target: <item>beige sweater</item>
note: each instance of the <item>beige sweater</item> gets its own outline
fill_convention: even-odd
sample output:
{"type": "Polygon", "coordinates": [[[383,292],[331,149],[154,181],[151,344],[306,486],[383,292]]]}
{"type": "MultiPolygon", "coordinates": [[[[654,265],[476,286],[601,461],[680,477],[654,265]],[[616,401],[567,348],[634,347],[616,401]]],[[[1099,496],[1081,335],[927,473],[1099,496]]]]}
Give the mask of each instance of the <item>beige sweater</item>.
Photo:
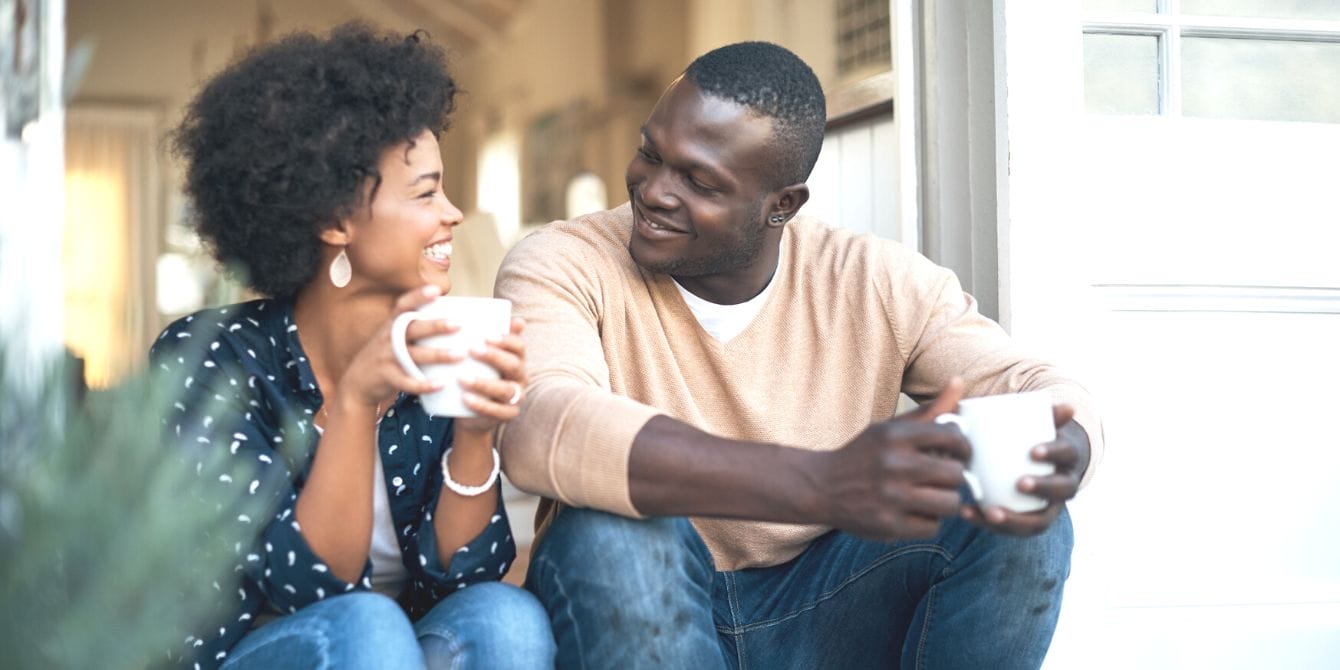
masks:
{"type": "MultiPolygon", "coordinates": [[[[1077,419],[1090,435],[1096,464],[1102,448],[1102,432],[1087,393],[1044,362],[1021,356],[999,325],[980,315],[951,272],[894,242],[832,229],[802,215],[785,226],[775,284],[755,320],[734,339],[721,344],[700,327],[669,276],[649,273],[635,265],[626,248],[631,230],[630,208],[625,206],[548,226],[522,240],[503,260],[495,294],[513,301],[515,314],[525,317],[530,384],[520,417],[506,425],[501,437],[506,474],[519,487],[568,504],[640,517],[630,500],[627,469],[633,438],[653,415],[664,413],[717,435],[825,451],[839,448],[870,424],[893,415],[901,391],[919,400],[933,396],[954,374],[964,377],[967,396],[1044,388],[1077,408],[1077,419]]],[[[792,559],[827,527],[697,518],[694,522],[721,571],[773,565],[792,559]]]]}

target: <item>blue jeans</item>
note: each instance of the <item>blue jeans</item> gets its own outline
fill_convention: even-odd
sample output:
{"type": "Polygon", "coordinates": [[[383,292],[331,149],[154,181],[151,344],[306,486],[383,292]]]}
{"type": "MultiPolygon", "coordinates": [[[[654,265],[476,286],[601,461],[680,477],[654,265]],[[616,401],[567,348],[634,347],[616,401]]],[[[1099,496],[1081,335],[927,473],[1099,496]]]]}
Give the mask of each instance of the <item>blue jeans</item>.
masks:
{"type": "Polygon", "coordinates": [[[568,508],[560,513],[533,556],[525,585],[543,602],[552,619],[560,668],[665,668],[771,670],[778,668],[1038,668],[1045,655],[1057,622],[1073,541],[1070,519],[1066,512],[1045,532],[1033,538],[1015,538],[990,533],[959,519],[946,520],[935,539],[886,543],[866,541],[836,530],[823,535],[794,560],[773,567],[717,573],[707,548],[687,518],[662,518],[639,521],[595,511],[568,508]]]}
{"type": "Polygon", "coordinates": [[[553,668],[555,647],[546,615],[534,597],[522,590],[500,582],[484,582],[459,590],[441,601],[416,623],[411,623],[396,601],[374,592],[354,592],[321,600],[248,633],[230,652],[221,670],[356,669],[445,668],[553,668]]]}

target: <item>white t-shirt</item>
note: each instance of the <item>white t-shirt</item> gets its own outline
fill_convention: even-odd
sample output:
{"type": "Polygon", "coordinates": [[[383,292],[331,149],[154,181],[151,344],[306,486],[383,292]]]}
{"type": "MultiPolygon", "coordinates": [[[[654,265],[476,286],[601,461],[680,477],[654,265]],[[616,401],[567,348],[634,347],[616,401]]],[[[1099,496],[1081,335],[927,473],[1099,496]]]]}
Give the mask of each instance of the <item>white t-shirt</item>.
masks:
{"type": "Polygon", "coordinates": [[[703,299],[693,294],[678,283],[674,282],[689,308],[702,328],[720,342],[724,343],[728,342],[744,330],[750,324],[761,309],[773,285],[771,278],[768,283],[758,295],[745,302],[733,305],[720,305],[703,299]]]}

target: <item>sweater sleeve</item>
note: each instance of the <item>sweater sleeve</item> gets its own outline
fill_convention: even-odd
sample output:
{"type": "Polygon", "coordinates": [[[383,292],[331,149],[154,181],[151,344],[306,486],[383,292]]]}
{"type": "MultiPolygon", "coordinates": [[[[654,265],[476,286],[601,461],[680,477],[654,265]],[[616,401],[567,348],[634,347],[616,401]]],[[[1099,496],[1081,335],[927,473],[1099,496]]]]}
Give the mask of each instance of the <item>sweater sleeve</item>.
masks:
{"type": "Polygon", "coordinates": [[[1091,444],[1091,460],[1080,484],[1085,485],[1092,477],[1104,451],[1104,432],[1090,393],[1052,364],[1026,354],[996,322],[979,313],[975,299],[963,291],[955,275],[916,254],[903,250],[892,252],[885,262],[895,275],[881,288],[894,332],[906,361],[903,391],[919,402],[932,398],[955,374],[964,380],[966,397],[1039,390],[1049,392],[1055,402],[1070,404],[1075,408],[1075,419],[1087,433],[1091,444]]]}
{"type": "Polygon", "coordinates": [[[514,314],[526,319],[525,340],[530,381],[519,417],[502,426],[500,441],[506,474],[519,488],[580,507],[590,507],[632,517],[640,516],[631,501],[628,483],[628,459],[635,436],[658,410],[612,392],[600,332],[604,304],[600,281],[620,281],[621,270],[582,241],[558,232],[543,231],[520,241],[503,260],[495,286],[495,295],[512,301],[514,314]]]}

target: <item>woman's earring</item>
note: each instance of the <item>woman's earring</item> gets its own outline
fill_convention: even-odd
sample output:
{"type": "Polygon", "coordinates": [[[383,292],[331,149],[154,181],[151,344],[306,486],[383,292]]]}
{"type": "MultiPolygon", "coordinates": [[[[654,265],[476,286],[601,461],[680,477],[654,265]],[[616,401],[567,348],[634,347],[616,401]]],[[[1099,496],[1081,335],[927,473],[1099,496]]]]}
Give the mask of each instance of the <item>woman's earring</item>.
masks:
{"type": "Polygon", "coordinates": [[[330,265],[329,272],[330,282],[337,288],[342,288],[348,285],[352,277],[352,268],[345,250],[343,248],[330,265]]]}

